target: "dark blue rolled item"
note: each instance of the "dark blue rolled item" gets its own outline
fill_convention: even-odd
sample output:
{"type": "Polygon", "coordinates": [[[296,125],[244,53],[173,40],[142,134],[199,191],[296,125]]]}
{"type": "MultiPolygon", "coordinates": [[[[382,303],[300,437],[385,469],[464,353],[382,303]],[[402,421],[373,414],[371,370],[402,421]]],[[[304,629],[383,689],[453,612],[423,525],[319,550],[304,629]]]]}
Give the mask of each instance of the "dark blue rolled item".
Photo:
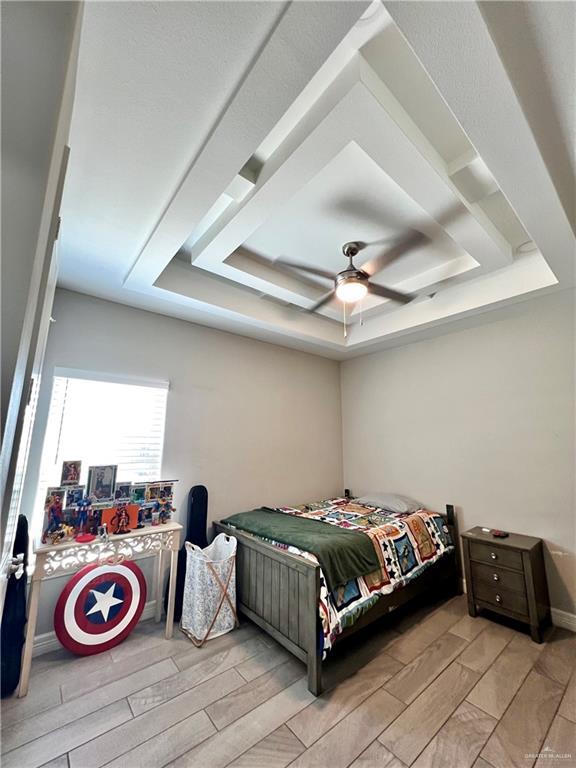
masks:
{"type": "MultiPolygon", "coordinates": [[[[202,485],[197,485],[192,487],[188,496],[186,540],[204,549],[208,544],[207,539],[207,520],[208,492],[206,487],[202,485]]],[[[186,568],[186,554],[183,542],[178,554],[178,562],[175,595],[174,620],[179,622],[181,618],[186,568]]],[[[167,612],[168,600],[168,583],[165,588],[164,603],[164,608],[167,612]]]]}
{"type": "Polygon", "coordinates": [[[24,572],[18,579],[15,574],[10,575],[7,585],[0,632],[2,652],[1,657],[1,698],[11,695],[18,685],[20,676],[22,651],[24,643],[24,630],[26,622],[27,560],[29,538],[28,533],[28,523],[25,516],[19,514],[13,550],[13,557],[24,553],[24,572]]]}

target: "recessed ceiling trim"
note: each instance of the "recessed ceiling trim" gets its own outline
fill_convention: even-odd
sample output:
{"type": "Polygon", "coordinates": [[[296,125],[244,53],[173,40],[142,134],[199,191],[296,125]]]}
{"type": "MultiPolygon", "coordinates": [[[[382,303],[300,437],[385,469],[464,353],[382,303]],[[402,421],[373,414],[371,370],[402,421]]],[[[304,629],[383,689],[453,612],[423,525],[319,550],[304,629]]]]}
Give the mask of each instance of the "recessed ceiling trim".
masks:
{"type": "MultiPolygon", "coordinates": [[[[429,220],[439,223],[449,235],[485,269],[493,269],[507,264],[509,248],[503,253],[470,213],[452,189],[414,148],[410,141],[362,82],[356,82],[340,102],[300,144],[294,147],[286,162],[248,197],[231,215],[216,223],[193,248],[194,265],[233,279],[238,278],[224,260],[244,243],[269,216],[309,182],[340,152],[352,142],[361,147],[422,210],[422,225],[429,220]]],[[[275,284],[269,284],[268,293],[298,303],[297,297],[287,296],[275,284]]]]}
{"type": "MultiPolygon", "coordinates": [[[[353,24],[367,3],[272,3],[266,12],[250,3],[206,10],[201,3],[164,4],[160,37],[156,37],[158,16],[146,3],[126,4],[112,16],[93,5],[85,23],[73,127],[76,164],[69,181],[68,213],[61,237],[61,285],[129,305],[340,359],[433,335],[466,322],[466,318],[562,288],[544,259],[560,274],[571,275],[574,244],[560,215],[550,172],[559,180],[555,164],[543,167],[545,144],[522,94],[539,64],[547,75],[561,56],[535,44],[542,39],[563,39],[566,15],[546,17],[541,12],[487,11],[487,4],[404,3],[389,10],[411,22],[402,30],[377,0],[370,19],[353,24]],[[273,259],[300,261],[334,274],[344,267],[341,244],[357,237],[367,243],[359,263],[378,264],[373,283],[419,294],[406,306],[369,295],[364,301],[362,326],[357,306],[345,339],[342,326],[342,305],[335,302],[319,315],[304,311],[324,290],[323,279],[306,279],[275,264],[273,259]],[[503,46],[509,31],[494,28],[500,13],[519,25],[515,44],[527,77],[519,77],[503,46]],[[426,238],[396,259],[394,246],[414,227],[426,238]],[[535,250],[524,254],[520,246],[532,237],[535,250]],[[535,40],[522,38],[534,26],[535,40]]],[[[555,79],[543,112],[566,113],[565,81],[555,79]]],[[[535,78],[533,91],[538,93],[544,79],[535,78]]]]}
{"type": "Polygon", "coordinates": [[[470,201],[454,181],[453,176],[482,161],[473,148],[447,163],[408,114],[391,91],[382,81],[367,61],[361,58],[360,75],[362,80],[390,116],[427,160],[447,185],[474,216],[498,247],[502,255],[498,261],[500,265],[512,262],[513,252],[511,246],[482,209],[474,201],[470,201]]]}
{"type": "Polygon", "coordinates": [[[557,280],[540,253],[519,257],[514,263],[494,272],[485,274],[475,280],[448,286],[428,301],[413,302],[396,311],[376,316],[363,325],[354,325],[349,331],[348,346],[355,348],[368,348],[376,344],[383,338],[392,338],[396,335],[450,321],[476,311],[486,311],[486,308],[529,293],[533,294],[556,285],[557,280]]]}
{"type": "Polygon", "coordinates": [[[348,2],[290,3],[228,107],[159,220],[124,281],[126,287],[148,289],[191,233],[191,225],[200,220],[242,168],[321,65],[325,61],[370,3],[360,1],[348,2]],[[293,59],[297,50],[298,60],[293,59]]]}
{"type": "Polygon", "coordinates": [[[179,301],[197,309],[226,316],[231,320],[239,321],[280,334],[294,337],[307,342],[326,346],[331,349],[335,350],[345,347],[345,342],[341,325],[330,320],[269,302],[255,301],[253,292],[214,277],[202,271],[174,259],[155,282],[156,288],[179,297],[179,301]]]}
{"type": "Polygon", "coordinates": [[[559,280],[566,285],[574,285],[576,240],[566,214],[532,132],[477,3],[385,2],[385,6],[435,83],[443,97],[478,152],[492,172],[502,191],[559,280]]]}

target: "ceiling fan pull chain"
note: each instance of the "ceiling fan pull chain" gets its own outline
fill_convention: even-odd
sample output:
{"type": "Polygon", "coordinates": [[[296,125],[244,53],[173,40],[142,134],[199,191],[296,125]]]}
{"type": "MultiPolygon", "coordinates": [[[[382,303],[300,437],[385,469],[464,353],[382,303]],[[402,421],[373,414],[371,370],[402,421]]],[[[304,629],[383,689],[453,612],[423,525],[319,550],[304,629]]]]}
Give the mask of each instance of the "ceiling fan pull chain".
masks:
{"type": "Polygon", "coordinates": [[[342,302],[343,312],[343,322],[344,334],[344,338],[347,338],[347,334],[346,315],[346,303],[342,302]]]}

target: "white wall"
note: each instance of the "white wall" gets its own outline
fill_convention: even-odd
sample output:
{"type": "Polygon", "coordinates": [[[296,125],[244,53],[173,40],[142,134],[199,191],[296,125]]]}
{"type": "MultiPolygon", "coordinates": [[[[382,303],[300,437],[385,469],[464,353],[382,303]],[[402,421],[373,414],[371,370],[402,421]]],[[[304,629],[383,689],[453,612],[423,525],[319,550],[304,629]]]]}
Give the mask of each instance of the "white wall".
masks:
{"type": "Polygon", "coordinates": [[[576,545],[574,487],[574,294],[570,290],[520,304],[516,316],[494,322],[487,315],[483,325],[342,363],[344,482],[357,494],[372,490],[385,490],[409,494],[433,509],[442,510],[447,502],[458,507],[461,531],[478,524],[543,537],[547,554],[547,569],[552,607],[575,613],[576,583],[576,545]]]}
{"type": "MultiPolygon", "coordinates": [[[[233,335],[71,292],[57,290],[46,356],[35,439],[44,432],[52,371],[58,366],[169,380],[163,476],[180,479],[175,501],[183,522],[185,518],[184,500],[191,485],[204,483],[209,491],[209,519],[213,520],[260,505],[294,504],[342,493],[342,461],[339,366],[337,362],[233,335]]],[[[55,600],[66,578],[44,583],[37,634],[51,631],[55,600]]],[[[38,458],[37,450],[31,458],[32,470],[38,458]]]]}

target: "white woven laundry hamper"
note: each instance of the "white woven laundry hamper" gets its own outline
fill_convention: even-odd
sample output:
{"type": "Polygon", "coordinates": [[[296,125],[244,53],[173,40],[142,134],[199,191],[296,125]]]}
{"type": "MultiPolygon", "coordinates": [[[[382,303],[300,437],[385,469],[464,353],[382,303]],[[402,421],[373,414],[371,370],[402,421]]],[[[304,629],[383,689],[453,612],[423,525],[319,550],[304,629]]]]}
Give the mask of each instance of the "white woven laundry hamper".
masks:
{"type": "Polygon", "coordinates": [[[198,646],[202,646],[209,637],[216,637],[232,630],[238,624],[236,610],[236,557],[237,539],[221,532],[205,550],[186,541],[187,563],[181,622],[181,630],[198,646]]]}

